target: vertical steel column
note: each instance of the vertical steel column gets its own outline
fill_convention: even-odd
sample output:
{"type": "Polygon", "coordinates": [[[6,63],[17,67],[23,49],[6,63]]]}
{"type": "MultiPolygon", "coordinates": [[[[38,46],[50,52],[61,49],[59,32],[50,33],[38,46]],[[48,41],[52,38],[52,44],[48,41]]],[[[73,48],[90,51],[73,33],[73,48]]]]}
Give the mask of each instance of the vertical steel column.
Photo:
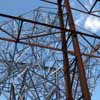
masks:
{"type": "Polygon", "coordinates": [[[13,84],[11,82],[11,86],[10,95],[10,100],[16,100],[15,92],[13,84]]]}
{"type": "Polygon", "coordinates": [[[62,9],[61,2],[63,0],[57,0],[58,2],[58,13],[59,19],[61,30],[61,34],[62,46],[63,56],[64,70],[64,74],[66,89],[66,100],[73,100],[72,93],[72,91],[70,79],[69,66],[68,53],[67,51],[66,38],[64,27],[64,22],[62,9]]]}
{"type": "Polygon", "coordinates": [[[75,55],[77,59],[77,63],[79,72],[80,83],[83,97],[84,100],[91,100],[89,91],[87,81],[85,74],[84,66],[83,63],[81,55],[82,56],[81,54],[79,45],[77,36],[76,31],[76,30],[75,26],[74,21],[71,10],[69,0],[64,0],[66,10],[68,15],[69,25],[71,31],[73,44],[75,55]]]}

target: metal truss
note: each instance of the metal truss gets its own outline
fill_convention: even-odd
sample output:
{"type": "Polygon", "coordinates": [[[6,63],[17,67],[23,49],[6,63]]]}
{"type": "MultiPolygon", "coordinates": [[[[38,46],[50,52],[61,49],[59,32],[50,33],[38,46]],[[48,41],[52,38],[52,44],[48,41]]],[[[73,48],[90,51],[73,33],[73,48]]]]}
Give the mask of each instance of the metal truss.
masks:
{"type": "Polygon", "coordinates": [[[44,7],[39,7],[28,12],[18,16],[14,16],[0,13],[0,94],[8,100],[90,100],[93,92],[96,86],[96,84],[100,77],[100,36],[98,33],[94,33],[89,30],[85,29],[82,24],[83,22],[77,26],[76,21],[78,19],[80,19],[81,14],[85,20],[87,16],[100,19],[99,0],[94,0],[92,4],[90,4],[89,0],[58,0],[54,2],[46,0],[40,0],[46,4],[50,4],[50,7],[42,6],[44,7]]]}

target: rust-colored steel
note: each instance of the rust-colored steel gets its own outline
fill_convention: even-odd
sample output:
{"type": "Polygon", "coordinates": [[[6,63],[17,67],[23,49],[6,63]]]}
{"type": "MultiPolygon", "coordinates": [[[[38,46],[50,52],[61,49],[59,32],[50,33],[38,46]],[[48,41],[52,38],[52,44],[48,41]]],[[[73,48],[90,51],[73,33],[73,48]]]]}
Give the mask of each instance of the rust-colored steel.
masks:
{"type": "Polygon", "coordinates": [[[67,31],[63,30],[64,28],[64,23],[62,11],[61,4],[61,0],[58,0],[58,12],[59,20],[61,28],[61,34],[62,46],[63,56],[64,70],[64,76],[66,88],[66,100],[73,100],[72,93],[72,89],[70,79],[69,66],[68,54],[67,50],[66,39],[65,32],[67,31]]]}
{"type": "MultiPolygon", "coordinates": [[[[31,46],[37,46],[37,47],[49,49],[58,51],[62,51],[62,49],[49,46],[45,46],[40,44],[29,42],[22,41],[18,41],[17,43],[23,44],[31,46]]],[[[95,58],[100,58],[100,56],[95,55],[92,53],[93,54],[89,54],[81,52],[81,55],[95,58]]],[[[0,40],[7,41],[12,43],[16,43],[16,40],[17,39],[12,39],[0,37],[0,40]]],[[[74,51],[72,51],[68,50],[67,52],[71,55],[75,55],[74,51]]],[[[96,50],[100,47],[95,47],[94,51],[95,49],[95,51],[92,52],[96,52],[96,50]]]]}
{"type": "Polygon", "coordinates": [[[77,63],[79,71],[79,75],[81,88],[83,97],[84,100],[91,100],[89,91],[87,83],[87,80],[85,74],[84,65],[82,59],[82,55],[81,54],[79,45],[77,37],[76,30],[73,18],[70,6],[69,0],[65,0],[64,3],[65,1],[65,5],[68,16],[69,22],[69,26],[71,30],[72,36],[73,45],[76,58],[77,58],[77,63]]]}

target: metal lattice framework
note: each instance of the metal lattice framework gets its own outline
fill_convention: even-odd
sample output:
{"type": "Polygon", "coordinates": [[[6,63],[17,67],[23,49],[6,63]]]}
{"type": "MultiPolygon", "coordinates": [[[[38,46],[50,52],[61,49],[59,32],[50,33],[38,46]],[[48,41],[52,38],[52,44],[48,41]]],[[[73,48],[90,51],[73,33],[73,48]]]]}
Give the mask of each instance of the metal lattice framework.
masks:
{"type": "Polygon", "coordinates": [[[99,0],[95,0],[91,6],[89,0],[58,0],[54,2],[45,0],[40,1],[45,3],[50,4],[50,7],[39,7],[36,9],[30,11],[19,16],[18,17],[0,13],[0,71],[0,95],[2,95],[8,100],[91,100],[92,93],[95,88],[96,84],[100,77],[99,69],[100,63],[100,35],[97,33],[92,33],[91,30],[88,30],[83,27],[83,22],[87,17],[91,17],[100,19],[99,0]],[[84,17],[80,24],[76,24],[76,22],[80,17],[80,16],[84,17]]]}

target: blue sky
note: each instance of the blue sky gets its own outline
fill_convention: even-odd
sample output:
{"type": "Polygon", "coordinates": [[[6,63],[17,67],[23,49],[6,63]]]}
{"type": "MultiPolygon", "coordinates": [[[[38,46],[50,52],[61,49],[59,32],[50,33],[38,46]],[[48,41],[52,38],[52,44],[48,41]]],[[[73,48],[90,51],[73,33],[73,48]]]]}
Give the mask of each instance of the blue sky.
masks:
{"type": "Polygon", "coordinates": [[[18,15],[22,13],[26,12],[32,9],[33,8],[34,8],[41,3],[39,3],[39,0],[0,0],[0,12],[11,14],[18,15]]]}
{"type": "Polygon", "coordinates": [[[98,83],[94,92],[93,93],[92,100],[99,100],[100,98],[100,84],[98,83]]]}
{"type": "MultiPolygon", "coordinates": [[[[17,16],[23,13],[33,9],[34,7],[35,9],[38,5],[42,5],[40,4],[43,3],[38,0],[0,0],[0,13],[7,13],[12,15],[16,15],[17,16]]],[[[93,94],[92,100],[99,100],[100,98],[100,92],[99,94],[100,88],[100,83],[98,84],[97,85],[95,92],[93,94]]]]}

